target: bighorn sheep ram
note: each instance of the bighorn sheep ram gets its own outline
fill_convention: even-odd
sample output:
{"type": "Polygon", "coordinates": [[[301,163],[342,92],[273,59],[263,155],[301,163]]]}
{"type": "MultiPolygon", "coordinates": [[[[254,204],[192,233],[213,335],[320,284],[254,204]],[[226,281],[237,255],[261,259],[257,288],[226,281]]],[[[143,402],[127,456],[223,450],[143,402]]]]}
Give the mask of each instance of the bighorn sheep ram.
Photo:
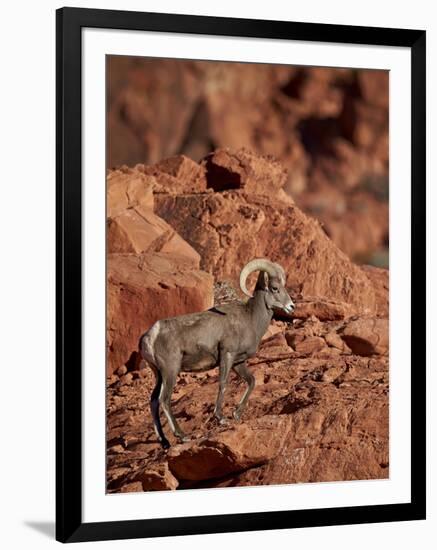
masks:
{"type": "Polygon", "coordinates": [[[246,303],[234,302],[215,307],[203,312],[183,315],[158,321],[140,338],[139,347],[141,356],[152,368],[156,377],[156,385],[151,396],[151,409],[155,430],[163,448],[168,448],[170,444],[164,434],[159,415],[159,404],[161,403],[173,433],[183,441],[190,439],[182,431],[171,410],[171,396],[178,375],[181,371],[190,372],[200,372],[219,367],[219,389],[214,414],[221,424],[227,423],[222,414],[222,406],[228,377],[231,367],[247,383],[247,387],[233,415],[238,421],[256,382],[254,377],[246,366],[246,360],[255,355],[260,341],[271,321],[274,308],[290,313],[294,310],[294,305],[285,287],[285,273],[282,267],[265,259],[254,259],[243,268],[240,275],[240,286],[243,292],[251,298],[246,303]],[[253,296],[248,291],[246,287],[247,276],[256,271],[260,271],[253,296]]]}

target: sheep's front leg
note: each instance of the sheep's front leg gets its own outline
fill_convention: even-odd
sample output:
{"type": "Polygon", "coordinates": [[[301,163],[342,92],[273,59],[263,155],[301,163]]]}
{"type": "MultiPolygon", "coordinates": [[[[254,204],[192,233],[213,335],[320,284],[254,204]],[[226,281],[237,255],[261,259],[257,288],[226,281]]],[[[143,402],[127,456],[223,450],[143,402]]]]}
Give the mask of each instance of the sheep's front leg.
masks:
{"type": "Polygon", "coordinates": [[[227,352],[223,352],[220,357],[219,378],[219,388],[218,395],[214,411],[214,415],[218,420],[220,424],[226,424],[227,422],[222,413],[222,408],[225,390],[230,370],[233,364],[234,358],[234,354],[227,352]]]}
{"type": "Polygon", "coordinates": [[[241,417],[243,411],[246,406],[248,400],[250,395],[254,388],[255,384],[255,379],[252,373],[248,369],[245,362],[243,362],[238,364],[234,365],[234,369],[240,377],[246,381],[247,387],[236,409],[233,414],[235,420],[239,421],[241,417]]]}

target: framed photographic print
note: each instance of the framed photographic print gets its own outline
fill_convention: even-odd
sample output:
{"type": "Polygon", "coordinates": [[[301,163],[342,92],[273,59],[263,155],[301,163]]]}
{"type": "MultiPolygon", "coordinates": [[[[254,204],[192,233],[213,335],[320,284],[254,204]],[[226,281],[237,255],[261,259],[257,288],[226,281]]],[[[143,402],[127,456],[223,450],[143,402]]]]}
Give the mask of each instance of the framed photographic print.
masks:
{"type": "Polygon", "coordinates": [[[57,11],[57,540],[68,542],[425,519],[425,31],[68,8],[57,11]]]}

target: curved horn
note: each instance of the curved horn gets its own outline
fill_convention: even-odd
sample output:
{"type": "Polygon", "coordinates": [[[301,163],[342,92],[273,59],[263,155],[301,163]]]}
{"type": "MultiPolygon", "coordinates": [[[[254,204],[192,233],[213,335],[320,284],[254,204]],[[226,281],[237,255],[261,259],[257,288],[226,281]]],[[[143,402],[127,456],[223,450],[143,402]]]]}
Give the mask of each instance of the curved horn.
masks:
{"type": "Polygon", "coordinates": [[[246,265],[242,270],[240,276],[240,287],[242,291],[245,294],[250,297],[252,296],[248,291],[246,286],[246,282],[247,278],[252,272],[257,271],[263,271],[267,272],[270,277],[276,277],[283,278],[285,283],[285,275],[284,271],[282,267],[266,259],[255,259],[246,264],[246,265]]]}
{"type": "Polygon", "coordinates": [[[279,274],[281,281],[282,285],[285,286],[286,280],[286,276],[285,272],[283,268],[280,264],[274,263],[273,265],[275,266],[279,274]]]}

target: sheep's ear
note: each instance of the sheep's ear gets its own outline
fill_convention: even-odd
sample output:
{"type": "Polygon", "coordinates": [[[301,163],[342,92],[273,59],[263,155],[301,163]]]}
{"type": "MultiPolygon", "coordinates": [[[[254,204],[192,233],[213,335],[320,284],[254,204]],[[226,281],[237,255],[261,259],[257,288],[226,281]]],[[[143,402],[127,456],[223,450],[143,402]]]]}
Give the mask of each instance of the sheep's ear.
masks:
{"type": "Polygon", "coordinates": [[[255,289],[258,290],[265,290],[268,286],[268,275],[265,271],[260,271],[255,289]]]}

